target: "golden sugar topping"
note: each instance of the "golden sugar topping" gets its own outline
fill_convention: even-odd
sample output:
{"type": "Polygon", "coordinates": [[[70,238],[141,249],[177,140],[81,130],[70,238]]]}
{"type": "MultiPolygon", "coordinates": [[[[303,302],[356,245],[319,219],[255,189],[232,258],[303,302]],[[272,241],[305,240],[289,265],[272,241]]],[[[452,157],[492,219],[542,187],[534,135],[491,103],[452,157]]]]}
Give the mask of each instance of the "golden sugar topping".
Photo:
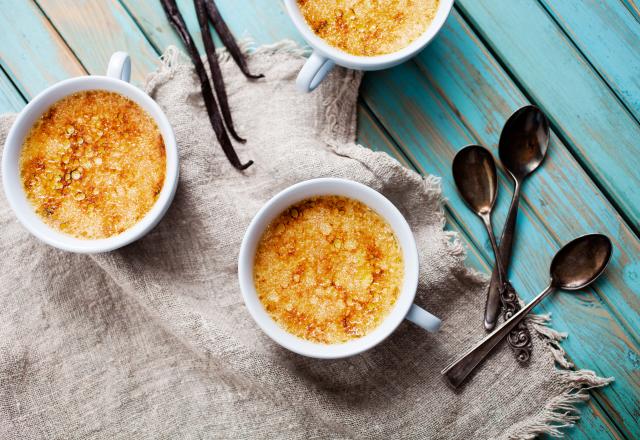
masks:
{"type": "Polygon", "coordinates": [[[398,297],[404,277],[402,253],[394,233],[384,219],[361,202],[349,198],[334,196],[321,196],[299,202],[280,214],[266,229],[258,245],[254,265],[254,281],[260,300],[267,311],[276,322],[292,334],[311,341],[328,344],[340,343],[363,336],[374,330],[388,314],[398,297]]]}
{"type": "Polygon", "coordinates": [[[153,206],[164,184],[166,165],[165,147],[160,131],[152,118],[137,104],[122,95],[107,91],[93,90],[72,94],[55,103],[35,122],[24,142],[20,159],[20,167],[22,182],[28,198],[45,222],[56,229],[81,239],[106,238],[120,233],[136,224],[153,206]]]}
{"type": "Polygon", "coordinates": [[[424,33],[436,15],[438,0],[297,0],[298,5],[306,21],[313,31],[331,45],[353,55],[366,56],[382,55],[398,51],[407,46],[424,33]]]}

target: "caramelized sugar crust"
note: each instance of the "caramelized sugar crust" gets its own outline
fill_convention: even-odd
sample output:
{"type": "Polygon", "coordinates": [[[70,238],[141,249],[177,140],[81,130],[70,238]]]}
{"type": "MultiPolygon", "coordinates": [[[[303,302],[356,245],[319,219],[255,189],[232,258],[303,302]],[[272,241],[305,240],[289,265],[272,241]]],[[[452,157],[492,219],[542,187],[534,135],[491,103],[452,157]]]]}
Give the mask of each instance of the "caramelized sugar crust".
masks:
{"type": "Polygon", "coordinates": [[[361,202],[349,198],[334,196],[322,196],[305,200],[292,206],[278,216],[266,229],[258,245],[254,265],[254,282],[261,302],[274,320],[292,334],[311,341],[328,344],[340,343],[366,335],[379,325],[389,312],[399,295],[404,275],[402,253],[394,233],[384,219],[361,202]]]}
{"type": "Polygon", "coordinates": [[[298,5],[306,21],[313,31],[331,45],[351,54],[361,56],[372,56],[393,53],[407,46],[424,33],[435,16],[439,0],[297,0],[298,5]]]}
{"type": "Polygon", "coordinates": [[[107,91],[95,90],[75,93],[55,103],[34,124],[24,142],[20,159],[20,167],[22,182],[28,198],[45,222],[56,229],[81,239],[105,238],[121,233],[139,221],[153,206],[164,184],[166,165],[165,147],[160,131],[152,118],[137,104],[122,95],[107,91]]]}

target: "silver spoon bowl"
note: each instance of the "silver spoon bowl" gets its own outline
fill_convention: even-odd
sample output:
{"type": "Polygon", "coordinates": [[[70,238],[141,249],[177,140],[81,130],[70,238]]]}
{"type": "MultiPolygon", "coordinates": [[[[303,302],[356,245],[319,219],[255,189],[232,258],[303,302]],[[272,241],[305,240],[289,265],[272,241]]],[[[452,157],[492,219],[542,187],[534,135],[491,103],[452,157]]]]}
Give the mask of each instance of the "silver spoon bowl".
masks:
{"type": "Polygon", "coordinates": [[[459,387],[473,370],[477,367],[501,340],[505,338],[532,309],[551,293],[557,289],[572,291],[581,290],[593,283],[604,271],[610,260],[613,248],[611,241],[607,236],[600,234],[589,234],[577,238],[563,246],[556,254],[551,262],[550,271],[551,281],[547,288],[540,293],[526,306],[477,344],[448,366],[442,372],[449,384],[455,388],[459,387]]]}
{"type": "MultiPolygon", "coordinates": [[[[502,164],[514,182],[514,190],[513,195],[500,240],[499,250],[501,259],[504,264],[505,278],[509,265],[522,184],[527,177],[541,165],[547,153],[550,138],[549,121],[540,109],[531,105],[519,109],[507,120],[501,134],[499,144],[499,154],[502,164]]],[[[498,271],[494,269],[488,290],[485,311],[484,325],[487,330],[492,330],[497,322],[501,301],[498,271]]]]}
{"type": "Polygon", "coordinates": [[[491,222],[491,215],[497,194],[497,173],[494,159],[491,153],[484,147],[477,145],[469,145],[460,150],[454,158],[452,168],[454,180],[461,196],[472,211],[482,219],[488,233],[495,257],[498,275],[502,286],[504,278],[503,268],[491,222]]]}
{"type": "Polygon", "coordinates": [[[519,109],[507,120],[501,134],[499,144],[499,154],[501,162],[514,179],[520,181],[537,169],[544,159],[548,148],[550,138],[549,121],[541,110],[535,106],[529,105],[519,109]]]}
{"type": "Polygon", "coordinates": [[[452,167],[454,180],[460,194],[467,204],[477,215],[481,216],[490,215],[492,209],[495,203],[497,192],[497,173],[494,159],[490,152],[484,147],[477,145],[469,145],[460,150],[454,158],[452,167]]]}

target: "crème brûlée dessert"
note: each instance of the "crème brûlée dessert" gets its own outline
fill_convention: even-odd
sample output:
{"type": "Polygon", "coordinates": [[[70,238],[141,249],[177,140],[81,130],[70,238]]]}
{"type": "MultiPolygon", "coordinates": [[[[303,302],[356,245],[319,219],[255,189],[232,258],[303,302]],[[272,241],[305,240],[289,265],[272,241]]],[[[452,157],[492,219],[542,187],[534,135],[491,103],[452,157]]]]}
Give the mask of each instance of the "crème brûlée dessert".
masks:
{"type": "Polygon", "coordinates": [[[56,102],[36,121],[24,141],[20,158],[20,173],[26,195],[40,217],[52,228],[81,239],[101,239],[120,234],[140,221],[153,206],[164,184],[166,169],[166,151],[162,136],[154,120],[137,103],[119,94],[100,89],[75,93],[56,102]]]}
{"type": "Polygon", "coordinates": [[[401,248],[389,224],[377,213],[361,202],[340,196],[319,196],[296,203],[280,214],[266,229],[258,244],[254,262],[254,283],[260,300],[269,315],[282,327],[290,333],[306,340],[326,344],[341,343],[364,336],[376,328],[390,312],[400,293],[404,277],[404,268],[401,248]]]}
{"type": "Polygon", "coordinates": [[[436,16],[438,0],[297,0],[298,6],[305,20],[314,33],[331,45],[353,55],[362,56],[376,56],[396,52],[406,47],[423,34],[436,16]]]}

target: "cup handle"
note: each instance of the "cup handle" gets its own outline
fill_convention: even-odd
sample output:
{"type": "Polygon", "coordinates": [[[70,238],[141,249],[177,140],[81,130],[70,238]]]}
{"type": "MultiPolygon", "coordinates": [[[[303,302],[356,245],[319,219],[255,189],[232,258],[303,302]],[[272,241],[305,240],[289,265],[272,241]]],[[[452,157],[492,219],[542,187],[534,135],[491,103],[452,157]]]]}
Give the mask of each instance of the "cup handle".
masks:
{"type": "Polygon", "coordinates": [[[113,53],[108,64],[106,76],[114,78],[119,79],[126,82],[130,82],[131,68],[131,61],[128,53],[121,51],[113,53]]]}
{"type": "Polygon", "coordinates": [[[430,332],[437,332],[440,328],[442,321],[438,318],[415,304],[412,304],[405,318],[417,325],[430,332]]]}
{"type": "Polygon", "coordinates": [[[306,93],[313,91],[320,83],[333,67],[335,63],[331,60],[321,55],[314,51],[305,63],[298,75],[296,81],[296,85],[299,90],[306,93]]]}

